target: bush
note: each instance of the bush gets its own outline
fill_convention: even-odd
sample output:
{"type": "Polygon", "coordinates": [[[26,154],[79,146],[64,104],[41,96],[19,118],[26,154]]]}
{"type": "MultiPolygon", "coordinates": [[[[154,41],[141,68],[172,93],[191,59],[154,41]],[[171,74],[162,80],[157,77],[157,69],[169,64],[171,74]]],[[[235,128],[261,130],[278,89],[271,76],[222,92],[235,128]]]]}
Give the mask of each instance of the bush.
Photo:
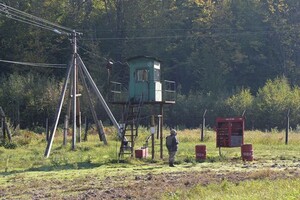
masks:
{"type": "Polygon", "coordinates": [[[12,142],[5,142],[5,141],[1,143],[0,146],[2,146],[7,149],[16,149],[17,148],[17,144],[12,142]]]}
{"type": "Polygon", "coordinates": [[[46,132],[46,129],[45,128],[40,126],[35,126],[37,127],[34,127],[32,131],[36,133],[41,134],[46,132]]]}
{"type": "Polygon", "coordinates": [[[36,138],[37,135],[35,133],[28,131],[24,130],[26,131],[21,131],[19,136],[17,137],[15,137],[15,141],[17,145],[24,146],[30,144],[32,140],[36,138]]]}

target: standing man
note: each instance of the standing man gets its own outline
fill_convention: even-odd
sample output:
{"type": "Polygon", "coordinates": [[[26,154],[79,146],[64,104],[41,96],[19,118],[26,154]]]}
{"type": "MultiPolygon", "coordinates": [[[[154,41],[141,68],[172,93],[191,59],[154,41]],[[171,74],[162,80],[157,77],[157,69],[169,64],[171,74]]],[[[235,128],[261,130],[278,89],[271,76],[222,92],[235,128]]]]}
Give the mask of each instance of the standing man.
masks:
{"type": "Polygon", "coordinates": [[[166,146],[168,150],[169,156],[169,166],[171,167],[175,167],[174,164],[175,156],[178,149],[178,145],[179,143],[176,136],[177,134],[176,130],[175,129],[171,129],[170,134],[170,135],[166,137],[166,146]]]}

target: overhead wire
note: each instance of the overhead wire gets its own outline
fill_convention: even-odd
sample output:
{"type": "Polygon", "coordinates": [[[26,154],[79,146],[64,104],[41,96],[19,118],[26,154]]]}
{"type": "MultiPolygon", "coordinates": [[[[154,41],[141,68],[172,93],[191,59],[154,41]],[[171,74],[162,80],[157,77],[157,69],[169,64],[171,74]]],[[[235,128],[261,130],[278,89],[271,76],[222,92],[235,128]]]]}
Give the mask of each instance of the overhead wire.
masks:
{"type": "Polygon", "coordinates": [[[70,34],[74,32],[75,31],[71,29],[54,23],[49,21],[35,16],[21,11],[6,5],[2,3],[0,3],[0,11],[1,15],[24,23],[42,28],[53,31],[60,34],[70,34]]]}
{"type": "MultiPolygon", "coordinates": [[[[82,34],[76,31],[71,29],[54,23],[36,16],[27,13],[16,9],[7,5],[0,3],[0,16],[4,16],[11,19],[30,25],[55,32],[55,33],[69,35],[72,33],[82,34]]],[[[50,68],[66,68],[66,64],[55,64],[39,63],[23,62],[4,60],[0,59],[0,62],[4,62],[6,63],[22,65],[31,66],[50,68]]]]}
{"type": "MultiPolygon", "coordinates": [[[[26,19],[20,18],[19,17],[14,15],[9,15],[11,16],[5,16],[7,17],[14,20],[25,23],[29,25],[36,26],[36,27],[52,31],[56,32],[55,31],[55,29],[51,28],[53,27],[42,25],[44,24],[39,24],[32,21],[27,21],[26,19]]],[[[3,14],[0,13],[0,15],[4,16],[3,15],[3,14]]],[[[64,33],[63,31],[62,33],[64,33]]]]}
{"type": "Polygon", "coordinates": [[[259,34],[265,34],[274,32],[276,31],[262,31],[260,32],[247,32],[227,33],[203,33],[199,32],[198,34],[196,33],[193,35],[171,35],[151,36],[147,36],[127,37],[108,37],[88,38],[81,38],[81,40],[88,41],[95,41],[114,40],[138,40],[165,39],[171,39],[190,38],[206,38],[222,36],[233,36],[240,35],[259,34]]]}
{"type": "Polygon", "coordinates": [[[4,60],[0,59],[0,62],[14,64],[22,65],[31,66],[40,67],[49,68],[53,68],[64,69],[66,68],[66,64],[54,64],[42,63],[38,63],[24,62],[12,61],[8,60],[4,60]]]}
{"type": "Polygon", "coordinates": [[[117,63],[123,65],[128,65],[128,63],[126,62],[116,61],[110,58],[106,58],[98,55],[94,53],[91,51],[90,51],[83,47],[79,45],[77,45],[79,48],[88,53],[96,57],[106,61],[107,62],[112,62],[113,64],[117,63]]]}
{"type": "MultiPolygon", "coordinates": [[[[126,32],[135,32],[140,31],[149,32],[153,31],[158,32],[165,32],[172,31],[170,32],[187,31],[199,32],[206,31],[231,31],[229,32],[236,31],[245,31],[254,32],[271,31],[271,29],[268,29],[273,27],[261,26],[253,26],[246,29],[244,29],[244,27],[237,28],[239,27],[233,28],[235,27],[200,27],[194,28],[196,27],[190,28],[137,28],[139,29],[133,28],[128,28],[127,27],[126,32]]],[[[105,29],[101,30],[97,30],[97,32],[104,33],[120,32],[125,30],[116,30],[108,29],[105,29]]],[[[295,28],[300,28],[300,24],[290,24],[287,26],[295,28]]],[[[281,29],[281,30],[285,30],[287,28],[285,27],[277,27],[281,29]]]]}
{"type": "MultiPolygon", "coordinates": [[[[103,37],[81,38],[81,40],[90,41],[90,40],[94,41],[115,40],[131,40],[164,39],[168,39],[191,38],[201,38],[214,37],[225,36],[248,35],[258,35],[271,33],[282,32],[287,32],[288,30],[284,27],[274,30],[267,27],[253,27],[250,29],[241,30],[240,28],[200,28],[180,29],[174,28],[176,29],[159,29],[161,28],[153,29],[130,29],[125,31],[135,34],[152,34],[152,36],[142,36],[120,37],[103,37]],[[159,32],[162,35],[158,35],[159,32]]],[[[102,30],[97,32],[101,33],[119,32],[112,30],[102,30]]],[[[295,25],[290,25],[290,27],[299,31],[300,25],[294,24],[295,25]]]]}
{"type": "Polygon", "coordinates": [[[81,47],[83,46],[77,44],[77,47],[90,54],[91,55],[92,55],[98,58],[102,59],[106,61],[110,60],[104,57],[102,57],[96,54],[89,50],[88,51],[85,47],[81,47]]]}

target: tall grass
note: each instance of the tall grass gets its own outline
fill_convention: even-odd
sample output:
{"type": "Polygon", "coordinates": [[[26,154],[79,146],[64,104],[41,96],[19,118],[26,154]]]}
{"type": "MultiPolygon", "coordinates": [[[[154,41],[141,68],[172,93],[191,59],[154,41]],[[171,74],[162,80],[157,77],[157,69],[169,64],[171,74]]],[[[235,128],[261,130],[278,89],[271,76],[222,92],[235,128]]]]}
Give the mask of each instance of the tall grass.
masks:
{"type": "Polygon", "coordinates": [[[216,183],[210,184],[206,186],[198,185],[191,189],[185,190],[179,190],[175,192],[166,193],[162,199],[177,199],[194,200],[203,199],[208,200],[212,199],[233,200],[247,199],[256,200],[264,199],[268,200],[279,199],[300,199],[300,183],[299,179],[282,179],[278,180],[254,180],[241,182],[237,183],[233,183],[227,180],[225,180],[220,183],[216,183]]]}
{"type": "MultiPolygon", "coordinates": [[[[41,134],[36,134],[32,132],[24,130],[12,138],[15,145],[15,149],[11,149],[7,148],[3,145],[0,146],[0,170],[3,169],[7,172],[19,170],[43,170],[76,168],[80,168],[114,164],[117,163],[120,142],[117,140],[115,128],[107,127],[105,129],[108,145],[104,145],[99,139],[98,135],[94,131],[90,131],[86,142],[77,143],[75,152],[71,150],[71,137],[68,138],[68,144],[65,146],[62,145],[62,136],[61,131],[57,133],[52,146],[50,157],[47,159],[43,158],[46,146],[45,136],[41,134]]],[[[244,143],[251,143],[253,146],[255,160],[300,160],[300,134],[296,133],[290,133],[289,138],[289,144],[285,146],[285,137],[284,132],[273,132],[245,131],[244,143]]],[[[216,149],[215,132],[211,130],[205,130],[204,142],[200,142],[200,129],[186,130],[178,130],[179,150],[176,157],[177,164],[188,162],[195,163],[195,145],[200,144],[205,144],[207,148],[207,158],[206,162],[222,162],[240,158],[240,148],[222,148],[220,153],[218,147],[216,149]]],[[[140,161],[145,163],[152,162],[163,164],[167,162],[167,149],[163,143],[163,149],[164,159],[160,160],[160,153],[159,140],[155,139],[155,156],[153,161],[151,158],[152,151],[150,139],[149,144],[149,158],[140,161]]],[[[150,134],[150,130],[146,128],[141,128],[135,144],[135,149],[139,148],[146,145],[146,139],[150,134]]],[[[163,133],[165,139],[169,132],[166,128],[163,133]]],[[[136,159],[126,159],[130,163],[135,163],[136,159]]]]}

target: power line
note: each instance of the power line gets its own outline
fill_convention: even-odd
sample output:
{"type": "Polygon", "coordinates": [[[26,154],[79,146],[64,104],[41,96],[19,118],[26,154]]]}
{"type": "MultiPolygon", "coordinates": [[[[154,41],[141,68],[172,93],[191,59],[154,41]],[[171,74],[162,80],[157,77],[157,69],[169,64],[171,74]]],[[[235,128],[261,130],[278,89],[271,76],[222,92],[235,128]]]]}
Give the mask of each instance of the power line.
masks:
{"type": "Polygon", "coordinates": [[[113,59],[109,58],[109,59],[98,55],[89,50],[87,50],[87,49],[83,47],[78,45],[79,48],[92,55],[96,57],[106,61],[107,62],[111,62],[111,64],[113,64],[117,63],[123,65],[128,65],[128,64],[127,62],[115,61],[113,59]]]}
{"type": "MultiPolygon", "coordinates": [[[[250,27],[243,28],[227,27],[203,27],[183,28],[158,28],[160,27],[154,28],[140,28],[136,29],[132,28],[126,28],[125,32],[132,32],[136,33],[140,32],[144,33],[145,32],[192,32],[201,32],[208,31],[213,32],[217,31],[222,32],[257,32],[272,31],[271,28],[273,27],[265,26],[252,26],[250,27]]],[[[121,32],[125,30],[122,30],[104,29],[102,30],[103,29],[95,31],[93,32],[102,33],[108,33],[121,32]]],[[[289,24],[284,27],[279,27],[282,31],[286,29],[287,27],[296,28],[300,28],[300,24],[289,24]]]]}
{"type": "Polygon", "coordinates": [[[92,55],[98,58],[102,59],[106,61],[110,60],[104,57],[102,57],[96,54],[89,50],[88,50],[84,47],[77,45],[79,48],[88,53],[91,55],[92,55]]]}
{"type": "Polygon", "coordinates": [[[96,41],[115,40],[150,40],[155,39],[159,40],[164,39],[180,39],[185,38],[183,39],[190,38],[211,38],[216,37],[235,36],[239,36],[245,35],[243,36],[256,35],[260,35],[272,33],[276,33],[276,31],[263,31],[259,32],[250,32],[230,33],[207,33],[191,35],[171,35],[151,36],[147,36],[127,37],[107,37],[87,38],[81,38],[82,41],[96,41]]]}
{"type": "MultiPolygon", "coordinates": [[[[192,38],[205,38],[216,37],[227,36],[260,35],[274,33],[279,33],[277,32],[284,33],[290,31],[283,27],[279,29],[272,29],[261,27],[256,27],[249,29],[241,30],[237,28],[210,28],[176,29],[135,29],[137,30],[130,29],[125,31],[134,34],[138,34],[151,33],[154,35],[146,36],[141,36],[119,37],[105,37],[85,38],[81,38],[81,40],[89,41],[90,40],[98,41],[111,40],[140,40],[163,39],[169,39],[192,38]],[[161,33],[161,35],[155,35],[155,33],[161,33]]],[[[296,24],[290,25],[291,29],[299,31],[300,29],[300,25],[296,24]]],[[[101,30],[100,33],[112,33],[117,31],[109,30],[101,30]]]]}
{"type": "Polygon", "coordinates": [[[23,65],[30,66],[39,67],[48,68],[52,68],[65,69],[66,68],[66,64],[54,64],[42,63],[38,63],[22,62],[14,61],[4,60],[0,59],[0,62],[14,64],[23,65]]]}
{"type": "Polygon", "coordinates": [[[64,34],[69,35],[73,33],[82,34],[71,29],[54,23],[49,21],[35,16],[21,11],[6,5],[2,3],[0,3],[0,12],[1,16],[4,16],[15,20],[18,21],[31,25],[44,29],[52,31],[59,34],[64,34]]]}
{"type": "Polygon", "coordinates": [[[252,35],[257,34],[255,35],[262,34],[273,33],[276,31],[263,31],[259,32],[251,32],[223,33],[200,33],[192,35],[171,35],[151,36],[147,36],[127,37],[108,37],[88,38],[81,38],[81,40],[88,41],[95,41],[114,40],[143,40],[162,39],[172,39],[191,38],[208,38],[224,36],[228,36],[245,35],[252,35]]]}
{"type": "MultiPolygon", "coordinates": [[[[8,15],[2,15],[4,14],[0,13],[1,16],[5,16],[11,19],[21,22],[25,23],[29,25],[35,26],[43,29],[49,30],[55,32],[55,28],[54,30],[52,27],[43,25],[43,24],[36,23],[32,21],[29,21],[24,18],[20,18],[20,17],[15,15],[11,15],[7,16],[8,15]]],[[[63,32],[59,32],[60,35],[63,32]]]]}

